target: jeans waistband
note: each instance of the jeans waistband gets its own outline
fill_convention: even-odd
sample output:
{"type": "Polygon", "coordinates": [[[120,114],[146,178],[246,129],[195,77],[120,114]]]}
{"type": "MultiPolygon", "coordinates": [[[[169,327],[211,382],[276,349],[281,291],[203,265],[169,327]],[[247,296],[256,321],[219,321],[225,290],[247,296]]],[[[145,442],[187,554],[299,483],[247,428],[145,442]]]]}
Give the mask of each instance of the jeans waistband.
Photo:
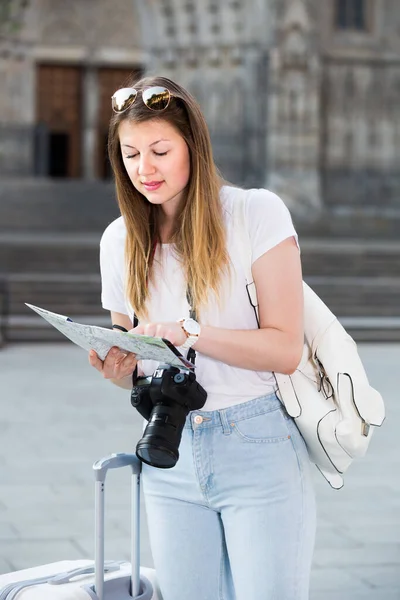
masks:
{"type": "Polygon", "coordinates": [[[201,424],[202,428],[223,427],[228,421],[237,421],[249,418],[275,410],[283,405],[274,391],[272,393],[223,409],[211,411],[206,411],[198,410],[192,411],[188,414],[185,425],[185,429],[193,429],[201,424]]]}

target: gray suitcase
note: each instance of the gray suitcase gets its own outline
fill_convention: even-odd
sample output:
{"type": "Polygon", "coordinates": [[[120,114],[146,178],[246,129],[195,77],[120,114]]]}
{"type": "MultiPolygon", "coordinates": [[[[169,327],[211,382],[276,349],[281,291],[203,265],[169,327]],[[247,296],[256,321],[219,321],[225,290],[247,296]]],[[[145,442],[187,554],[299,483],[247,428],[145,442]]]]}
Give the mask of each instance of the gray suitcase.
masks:
{"type": "Polygon", "coordinates": [[[153,569],[139,567],[140,545],[140,479],[141,463],[135,455],[127,454],[113,454],[94,463],[93,468],[95,476],[95,561],[86,560],[63,561],[6,574],[0,576],[0,600],[162,600],[153,569]],[[112,561],[105,563],[104,558],[104,503],[105,481],[108,470],[128,466],[132,469],[131,563],[112,561]]]}

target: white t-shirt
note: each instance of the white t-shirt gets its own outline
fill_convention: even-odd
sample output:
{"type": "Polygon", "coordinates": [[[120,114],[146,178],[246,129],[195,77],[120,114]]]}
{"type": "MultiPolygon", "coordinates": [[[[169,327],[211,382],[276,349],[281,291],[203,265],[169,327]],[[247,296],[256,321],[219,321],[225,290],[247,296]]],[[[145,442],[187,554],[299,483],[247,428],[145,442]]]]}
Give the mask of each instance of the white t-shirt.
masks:
{"type": "MultiPolygon", "coordinates": [[[[232,205],[234,201],[236,188],[224,186],[220,192],[227,235],[227,247],[232,263],[230,284],[227,276],[221,286],[223,300],[220,309],[212,294],[207,310],[202,310],[200,323],[214,327],[232,329],[257,329],[256,316],[247,296],[245,274],[241,265],[233,223],[232,205]]],[[[244,402],[269,393],[277,388],[272,372],[253,371],[231,366],[196,351],[196,378],[208,393],[207,400],[202,410],[216,410],[244,402]]],[[[246,196],[246,213],[252,248],[252,264],[265,253],[285,239],[294,236],[298,244],[297,236],[288,209],[278,196],[266,189],[251,189],[246,196]]],[[[156,270],[155,283],[149,286],[148,312],[150,322],[171,322],[190,315],[186,294],[186,284],[183,273],[172,244],[157,245],[154,264],[156,270]]],[[[126,314],[133,320],[133,311],[125,295],[125,267],[124,250],[126,231],[123,217],[119,217],[106,228],[100,243],[100,261],[102,284],[102,307],[108,310],[126,314]]],[[[155,361],[139,361],[139,370],[150,376],[158,365],[155,361]]]]}

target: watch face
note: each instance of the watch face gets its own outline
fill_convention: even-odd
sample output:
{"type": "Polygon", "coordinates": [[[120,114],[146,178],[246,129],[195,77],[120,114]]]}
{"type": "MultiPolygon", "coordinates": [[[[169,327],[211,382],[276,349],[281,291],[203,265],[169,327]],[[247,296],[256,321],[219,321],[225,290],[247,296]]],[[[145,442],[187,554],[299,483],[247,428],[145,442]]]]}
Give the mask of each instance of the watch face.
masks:
{"type": "Polygon", "coordinates": [[[185,330],[190,334],[188,335],[199,335],[200,331],[200,326],[198,322],[193,319],[189,318],[184,321],[184,326],[185,330]]]}

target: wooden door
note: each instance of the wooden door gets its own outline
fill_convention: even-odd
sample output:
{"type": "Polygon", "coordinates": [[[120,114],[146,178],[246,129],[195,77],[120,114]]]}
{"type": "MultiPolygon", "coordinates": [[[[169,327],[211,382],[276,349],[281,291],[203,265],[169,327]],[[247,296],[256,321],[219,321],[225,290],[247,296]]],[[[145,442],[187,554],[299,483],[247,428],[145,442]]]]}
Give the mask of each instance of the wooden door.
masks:
{"type": "Polygon", "coordinates": [[[105,179],[111,177],[111,168],[108,157],[107,148],[108,132],[109,122],[112,115],[111,101],[111,97],[116,90],[127,85],[128,81],[132,80],[132,77],[141,77],[141,70],[138,68],[100,68],[98,72],[99,106],[98,131],[98,170],[98,177],[105,179]]]}
{"type": "Polygon", "coordinates": [[[82,97],[82,69],[77,66],[65,66],[45,64],[37,66],[36,104],[37,123],[46,126],[48,133],[48,147],[49,151],[48,162],[48,171],[49,176],[76,178],[81,176],[81,155],[82,97]]]}

